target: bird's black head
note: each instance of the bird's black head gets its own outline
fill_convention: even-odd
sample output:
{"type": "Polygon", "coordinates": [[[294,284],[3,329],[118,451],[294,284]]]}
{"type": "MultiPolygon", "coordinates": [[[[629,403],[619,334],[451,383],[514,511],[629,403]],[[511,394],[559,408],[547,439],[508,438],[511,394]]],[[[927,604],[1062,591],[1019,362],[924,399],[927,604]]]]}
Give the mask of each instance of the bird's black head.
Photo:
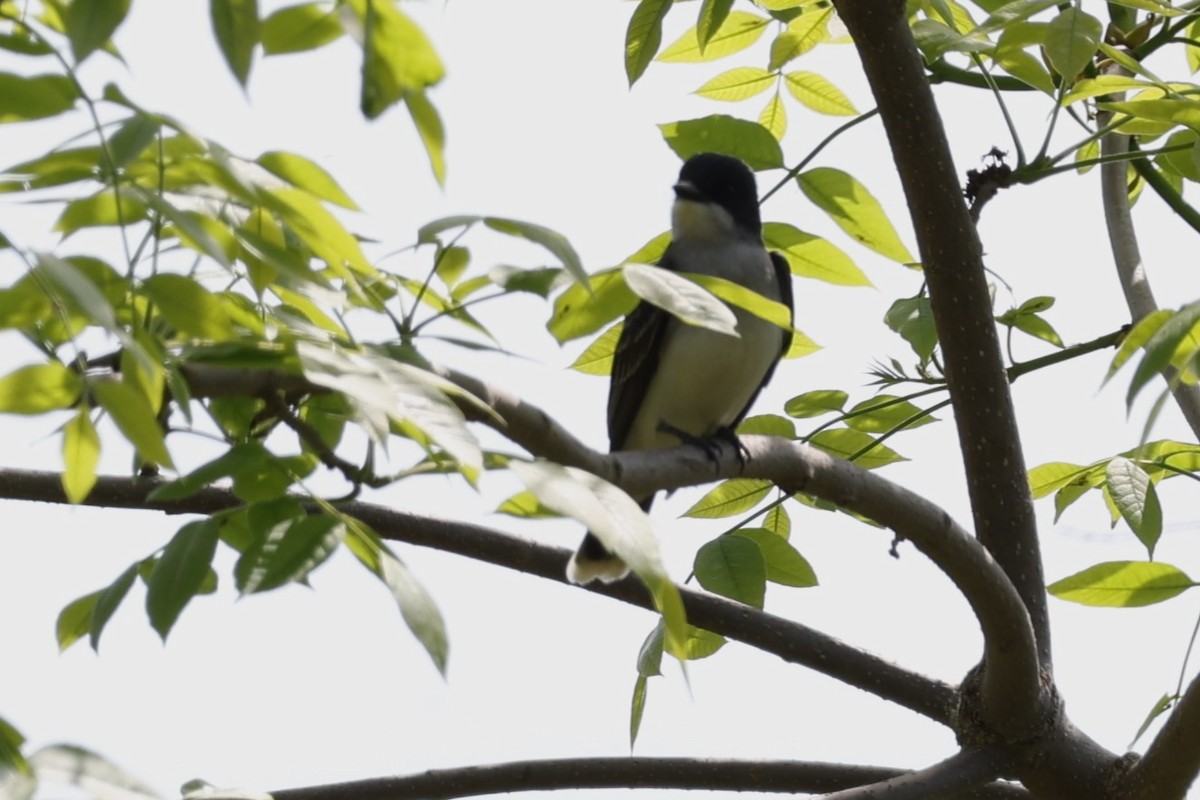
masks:
{"type": "Polygon", "coordinates": [[[702,153],[693,156],[686,161],[681,170],[678,183],[674,187],[678,199],[702,203],[712,203],[725,210],[739,228],[756,236],[761,236],[761,220],[758,203],[756,182],[753,172],[740,160],[729,156],[713,153],[702,153]]]}

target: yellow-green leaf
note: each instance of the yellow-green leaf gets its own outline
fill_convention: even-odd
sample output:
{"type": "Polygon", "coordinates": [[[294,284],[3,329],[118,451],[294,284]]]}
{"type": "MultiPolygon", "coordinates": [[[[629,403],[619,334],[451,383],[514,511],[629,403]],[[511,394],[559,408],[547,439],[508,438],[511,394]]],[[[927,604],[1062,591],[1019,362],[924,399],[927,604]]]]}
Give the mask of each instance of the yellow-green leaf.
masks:
{"type": "Polygon", "coordinates": [[[732,479],[723,482],[709,492],[684,513],[684,516],[700,518],[722,518],[745,512],[755,507],[771,490],[773,485],[770,481],[755,479],[732,479]]]}
{"type": "Polygon", "coordinates": [[[591,343],[569,367],[585,374],[598,375],[610,375],[617,342],[623,328],[623,323],[617,323],[609,328],[591,343]]]}
{"type": "Polygon", "coordinates": [[[762,93],[771,87],[775,79],[775,74],[757,67],[739,67],[720,74],[707,82],[696,90],[695,94],[712,99],[726,101],[741,101],[762,93]]]}
{"type": "Polygon", "coordinates": [[[269,151],[259,156],[256,160],[258,164],[295,187],[305,190],[319,198],[352,210],[358,210],[358,207],[331,175],[316,163],[300,155],[282,151],[269,151]]]}
{"type": "Polygon", "coordinates": [[[63,488],[69,502],[78,503],[83,501],[96,483],[96,471],[100,450],[100,441],[90,417],[88,409],[81,407],[73,418],[64,426],[62,449],[64,468],[62,479],[63,488]]]}
{"type": "Polygon", "coordinates": [[[768,130],[777,140],[781,140],[787,131],[787,113],[780,94],[777,90],[773,97],[763,109],[758,118],[758,123],[768,130]]]}
{"type": "Polygon", "coordinates": [[[888,258],[904,264],[914,263],[914,259],[900,239],[879,202],[863,185],[850,175],[834,168],[820,167],[801,174],[796,179],[807,198],[824,211],[849,235],[861,244],[888,258]]]}
{"type": "MultiPolygon", "coordinates": [[[[661,46],[662,24],[674,0],[641,0],[631,17],[626,33],[625,48],[625,69],[630,87],[639,79],[661,46]]],[[[701,46],[697,40],[697,50],[701,46]]]]}
{"type": "Polygon", "coordinates": [[[1139,562],[1123,561],[1097,564],[1078,573],[1051,584],[1048,588],[1049,593],[1061,599],[1085,605],[1103,607],[1140,607],[1165,601],[1196,585],[1184,572],[1173,566],[1159,562],[1139,562]]]}
{"type": "Polygon", "coordinates": [[[235,334],[228,313],[220,300],[191,278],[179,274],[161,273],[146,280],[141,288],[154,303],[159,313],[173,326],[182,333],[195,338],[220,340],[230,338],[235,334]]]}
{"type": "Polygon", "coordinates": [[[0,412],[31,415],[69,407],[77,402],[82,384],[79,374],[56,361],[43,364],[30,365],[18,369],[0,379],[0,412]]]}
{"type": "Polygon", "coordinates": [[[139,390],[128,384],[109,378],[96,378],[89,381],[89,389],[125,437],[133,444],[141,458],[151,463],[172,466],[173,462],[165,444],[163,431],[149,401],[139,390]]]}
{"type": "Polygon", "coordinates": [[[858,113],[851,101],[835,86],[822,76],[812,72],[796,71],[785,76],[787,88],[794,98],[814,111],[829,115],[852,116],[858,113]]]}
{"type": "Polygon", "coordinates": [[[1062,12],[1049,23],[1044,44],[1046,56],[1057,72],[1071,84],[1092,60],[1103,36],[1103,26],[1099,19],[1084,12],[1077,7],[1071,6],[1062,12]]]}
{"type": "Polygon", "coordinates": [[[695,26],[691,28],[658,55],[657,60],[667,62],[697,63],[711,61],[730,55],[753,45],[762,35],[772,20],[768,17],[764,17],[744,11],[732,11],[716,34],[707,42],[702,53],[695,26]]]}
{"type": "Polygon", "coordinates": [[[792,60],[830,38],[828,27],[834,13],[833,6],[806,11],[791,21],[785,30],[776,37],[771,46],[768,69],[777,70],[792,60]]]}
{"type": "Polygon", "coordinates": [[[767,248],[781,253],[787,261],[791,272],[796,275],[815,279],[839,286],[872,286],[871,282],[847,254],[826,239],[802,231],[787,223],[768,222],[763,224],[763,239],[767,248]]]}

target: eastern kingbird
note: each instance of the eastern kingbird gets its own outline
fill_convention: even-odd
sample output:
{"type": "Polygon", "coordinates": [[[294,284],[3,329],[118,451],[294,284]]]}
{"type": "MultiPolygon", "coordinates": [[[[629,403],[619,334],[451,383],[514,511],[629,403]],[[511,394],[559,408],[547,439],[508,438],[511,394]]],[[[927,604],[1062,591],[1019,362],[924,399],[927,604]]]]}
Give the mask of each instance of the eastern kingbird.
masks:
{"type": "MultiPolygon", "coordinates": [[[[608,408],[610,451],[660,449],[686,442],[708,442],[717,437],[735,441],[734,431],[790,346],[792,332],[736,307],[738,337],[684,323],[660,308],[642,300],[627,317],[614,354],[608,408]]],[[[790,270],[784,257],[763,248],[755,175],[737,158],[705,152],[687,160],[674,187],[675,199],[672,211],[672,240],[658,265],[664,269],[720,277],[780,302],[793,312],[790,270]]],[[[589,532],[568,565],[568,580],[583,584],[597,578],[607,583],[625,577],[629,568],[589,532]]],[[[649,511],[654,493],[636,500],[649,511]]]]}

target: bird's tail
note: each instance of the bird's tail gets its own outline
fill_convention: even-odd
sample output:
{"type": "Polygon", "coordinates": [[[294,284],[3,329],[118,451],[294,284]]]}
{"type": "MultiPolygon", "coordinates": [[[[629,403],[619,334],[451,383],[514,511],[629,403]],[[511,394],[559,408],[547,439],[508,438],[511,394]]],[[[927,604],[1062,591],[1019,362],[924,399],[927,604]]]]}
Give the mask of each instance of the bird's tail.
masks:
{"type": "MultiPolygon", "coordinates": [[[[585,584],[597,579],[604,583],[610,583],[624,578],[629,572],[629,567],[622,559],[607,549],[599,539],[589,531],[567,565],[567,577],[570,582],[576,584],[585,584]]],[[[649,511],[655,496],[651,495],[638,503],[644,511],[649,511]]]]}

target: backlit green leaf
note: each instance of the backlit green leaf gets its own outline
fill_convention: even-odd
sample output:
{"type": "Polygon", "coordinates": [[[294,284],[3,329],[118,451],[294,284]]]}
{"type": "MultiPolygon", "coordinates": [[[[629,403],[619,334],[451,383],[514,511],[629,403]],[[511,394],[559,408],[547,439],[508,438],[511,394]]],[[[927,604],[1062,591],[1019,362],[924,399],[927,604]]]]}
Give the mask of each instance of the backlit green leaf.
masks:
{"type": "Polygon", "coordinates": [[[16,122],[41,119],[59,114],[72,108],[78,98],[77,90],[69,78],[59,75],[44,75],[28,77],[9,73],[0,73],[0,96],[5,100],[0,106],[0,123],[16,122]]]}
{"type": "Polygon", "coordinates": [[[839,227],[858,242],[883,256],[904,264],[911,264],[914,260],[885,214],[882,207],[870,192],[852,176],[835,168],[821,167],[800,174],[797,180],[807,198],[828,214],[839,227]]]}
{"type": "Polygon", "coordinates": [[[809,10],[792,20],[784,31],[777,36],[771,46],[768,68],[777,71],[789,62],[830,38],[828,27],[834,16],[833,6],[809,10]]]}
{"type": "Polygon", "coordinates": [[[794,98],[811,109],[821,114],[854,116],[858,113],[853,104],[840,90],[824,77],[813,72],[797,71],[785,75],[785,85],[794,98]]]}
{"type": "Polygon", "coordinates": [[[83,501],[96,483],[97,476],[96,472],[100,451],[100,441],[87,408],[81,407],[73,418],[63,428],[62,454],[64,465],[62,480],[64,491],[70,503],[79,503],[83,501]]]}
{"type": "Polygon", "coordinates": [[[810,587],[818,584],[816,575],[808,561],[784,538],[771,531],[763,529],[740,529],[731,535],[752,540],[759,548],[766,570],[766,580],[778,584],[795,587],[810,587]]]}
{"type": "Polygon", "coordinates": [[[368,119],[374,119],[411,92],[419,92],[440,82],[446,73],[440,58],[422,30],[390,0],[349,0],[365,27],[363,77],[361,100],[362,111],[368,119]]]}
{"type": "Polygon", "coordinates": [[[1088,468],[1075,464],[1064,462],[1052,462],[1038,466],[1028,471],[1028,478],[1034,499],[1039,499],[1052,493],[1074,481],[1086,473],[1088,468]]]}
{"type": "Polygon", "coordinates": [[[255,160],[259,165],[296,187],[305,190],[319,198],[356,211],[358,207],[331,175],[316,163],[300,155],[282,151],[271,151],[262,154],[255,160]]]}
{"type": "Polygon", "coordinates": [[[310,2],[278,9],[263,20],[260,31],[264,53],[270,55],[300,52],[319,48],[340,38],[344,32],[335,5],[323,2],[310,2]]]}
{"type": "Polygon", "coordinates": [[[649,64],[653,60],[661,45],[662,25],[667,13],[673,4],[673,0],[640,0],[631,18],[626,32],[625,47],[625,70],[630,87],[640,78],[649,64]]]}
{"type": "Polygon", "coordinates": [[[1196,585],[1185,573],[1173,566],[1159,562],[1139,562],[1123,561],[1098,564],[1050,585],[1047,590],[1056,597],[1085,605],[1104,607],[1139,607],[1166,601],[1196,585]]]}
{"type": "Polygon", "coordinates": [[[741,101],[762,93],[771,87],[775,81],[775,74],[757,67],[739,67],[720,74],[702,85],[695,93],[706,98],[725,101],[741,101]]]}
{"type": "Polygon", "coordinates": [[[242,86],[246,85],[251,70],[254,50],[259,41],[260,24],[257,0],[210,0],[210,15],[214,33],[223,56],[232,73],[242,86]]]}
{"type": "Polygon", "coordinates": [[[70,407],[77,402],[82,385],[82,381],[78,373],[57,362],[49,362],[19,368],[0,379],[0,412],[31,415],[70,407]]]}
{"type": "Polygon", "coordinates": [[[763,170],[783,167],[783,155],[778,142],[769,130],[756,122],[751,122],[725,115],[712,115],[704,118],[661,124],[659,128],[668,145],[680,158],[685,160],[696,154],[704,152],[715,152],[739,158],[753,170],[763,170]]]}
{"type": "Polygon", "coordinates": [[[734,0],[703,0],[696,28],[698,42],[702,50],[706,47],[708,43],[717,32],[728,17],[734,0]]]}
{"type": "Polygon", "coordinates": [[[73,0],[66,8],[64,21],[76,63],[81,63],[94,51],[104,46],[124,19],[129,10],[131,0],[73,0]]]}
{"type": "Polygon", "coordinates": [[[1103,25],[1100,20],[1084,12],[1078,7],[1070,6],[1049,22],[1044,45],[1046,56],[1055,70],[1071,84],[1092,60],[1103,36],[1103,25]]]}
{"type": "Polygon", "coordinates": [[[56,638],[60,651],[65,650],[88,634],[98,599],[101,592],[97,591],[78,598],[70,603],[61,610],[56,619],[56,638]]]}
{"type": "Polygon", "coordinates": [[[182,333],[199,338],[220,340],[233,337],[234,330],[225,307],[220,300],[191,278],[176,274],[161,273],[146,280],[142,285],[143,290],[155,304],[158,311],[168,322],[182,333]]]}
{"type": "Polygon", "coordinates": [[[97,593],[96,601],[91,617],[89,629],[90,645],[94,651],[98,651],[99,641],[105,627],[127,594],[137,576],[140,563],[136,562],[131,565],[109,586],[97,593]]]}
{"type": "Polygon", "coordinates": [[[565,236],[541,225],[507,218],[487,217],[482,220],[489,228],[512,236],[522,238],[540,245],[556,257],[567,271],[580,283],[587,287],[589,279],[577,253],[565,236]]]}
{"type": "Polygon", "coordinates": [[[1116,457],[1110,461],[1106,470],[1106,485],[1109,496],[1132,531],[1146,547],[1149,557],[1153,558],[1154,550],[1162,532],[1163,521],[1161,504],[1150,476],[1136,463],[1128,458],[1116,457]]]}
{"type": "Polygon", "coordinates": [[[723,482],[710,491],[685,512],[683,516],[699,518],[724,518],[749,511],[759,504],[773,488],[773,484],[768,480],[735,478],[723,482]]]}
{"type": "Polygon", "coordinates": [[[547,322],[547,328],[560,344],[595,332],[608,323],[632,310],[638,302],[638,297],[626,285],[622,269],[611,269],[590,276],[591,293],[583,284],[573,284],[555,299],[552,318],[547,322]]]}
{"type": "Polygon", "coordinates": [[[429,99],[427,91],[411,90],[405,96],[406,106],[424,146],[434,175],[439,184],[445,184],[446,172],[445,150],[446,134],[442,120],[436,108],[429,99]]]}
{"type": "Polygon", "coordinates": [[[602,376],[610,374],[617,342],[623,327],[623,323],[616,323],[593,341],[570,366],[570,368],[586,374],[598,375],[602,376]]]}
{"type": "Polygon", "coordinates": [[[109,378],[94,378],[89,380],[89,390],[108,414],[121,432],[133,445],[141,458],[151,463],[172,466],[173,462],[165,444],[163,431],[152,406],[144,394],[130,384],[109,378]]]}
{"type": "Polygon", "coordinates": [[[758,118],[758,123],[771,132],[777,140],[781,140],[786,132],[787,128],[787,113],[778,90],[763,109],[758,118]]]}
{"type": "Polygon", "coordinates": [[[804,232],[789,224],[777,222],[766,222],[763,226],[764,245],[769,249],[780,252],[787,261],[792,274],[824,281],[833,285],[850,286],[871,286],[871,282],[866,276],[842,250],[824,238],[804,232]]]}
{"type": "Polygon", "coordinates": [[[740,51],[753,45],[762,35],[772,20],[768,17],[764,17],[744,11],[732,11],[728,16],[718,32],[709,40],[702,52],[695,27],[690,29],[658,55],[658,60],[665,62],[696,63],[716,60],[740,51]]]}
{"type": "Polygon", "coordinates": [[[912,347],[915,353],[925,362],[930,358],[938,343],[937,334],[929,299],[923,295],[911,298],[903,298],[894,302],[885,315],[885,323],[893,330],[900,334],[912,347]]]}
{"type": "Polygon", "coordinates": [[[909,401],[886,394],[882,394],[859,403],[849,410],[846,424],[852,429],[868,433],[886,433],[905,423],[905,429],[919,427],[936,421],[935,417],[928,415],[916,418],[923,411],[909,401]]]}
{"type": "Polygon", "coordinates": [[[811,438],[810,444],[835,456],[852,461],[859,466],[868,469],[874,469],[901,461],[908,460],[885,445],[877,444],[875,439],[868,434],[848,429],[842,428],[822,431],[811,438]]]}

